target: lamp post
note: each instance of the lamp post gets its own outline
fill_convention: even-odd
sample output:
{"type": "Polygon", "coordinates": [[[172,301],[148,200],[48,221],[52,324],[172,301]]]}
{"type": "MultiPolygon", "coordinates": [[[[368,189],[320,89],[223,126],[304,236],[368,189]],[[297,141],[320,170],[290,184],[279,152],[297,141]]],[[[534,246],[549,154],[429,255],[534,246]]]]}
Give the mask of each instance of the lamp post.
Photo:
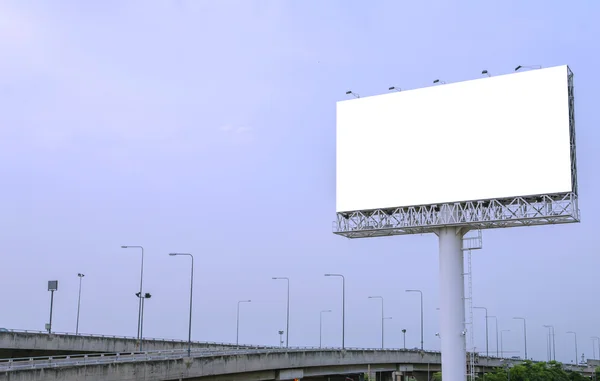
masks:
{"type": "Polygon", "coordinates": [[[140,330],[140,334],[139,338],[140,346],[140,351],[144,350],[143,349],[143,344],[142,346],[143,338],[143,325],[144,309],[145,299],[147,299],[151,298],[151,293],[147,293],[143,294],[139,292],[135,294],[141,301],[141,309],[140,330]]]}
{"type": "Polygon", "coordinates": [[[384,300],[382,296],[370,296],[367,298],[372,299],[380,299],[381,301],[381,347],[383,350],[384,346],[384,300]]]}
{"type": "Polygon", "coordinates": [[[572,331],[568,331],[567,334],[572,334],[574,335],[575,351],[575,365],[579,364],[578,363],[578,354],[577,337],[576,332],[572,331]]]}
{"type": "Polygon", "coordinates": [[[472,307],[475,309],[481,309],[485,310],[485,320],[486,338],[486,357],[489,357],[489,348],[488,341],[489,337],[488,330],[488,311],[486,307],[472,307]]]}
{"type": "Polygon", "coordinates": [[[384,317],[383,321],[384,320],[385,321],[386,320],[390,320],[394,318],[390,316],[391,317],[384,317]]]}
{"type": "Polygon", "coordinates": [[[286,324],[286,348],[290,347],[289,346],[289,327],[290,307],[290,282],[288,277],[274,277],[271,279],[276,280],[286,280],[287,282],[287,303],[286,324]]]}
{"type": "Polygon", "coordinates": [[[499,357],[499,353],[498,340],[499,339],[498,334],[499,333],[498,326],[498,320],[496,316],[488,316],[488,318],[494,318],[495,320],[496,341],[496,357],[499,357]]]}
{"type": "Polygon", "coordinates": [[[53,297],[54,293],[58,288],[58,282],[59,281],[56,280],[52,281],[48,281],[48,289],[51,293],[50,314],[49,322],[46,327],[50,335],[52,327],[53,307],[53,297]]]}
{"type": "MultiPolygon", "coordinates": [[[[143,284],[144,252],[144,248],[141,246],[122,245],[121,248],[125,249],[134,248],[141,249],[141,260],[140,283],[140,287],[139,292],[141,296],[143,289],[143,284]]],[[[141,335],[142,313],[142,298],[139,298],[138,315],[138,328],[137,337],[140,342],[139,346],[141,352],[142,344],[140,339],[141,335]]]]}
{"type": "Polygon", "coordinates": [[[341,277],[342,279],[342,351],[345,347],[345,277],[341,274],[324,274],[324,276],[329,277],[341,277]]]}
{"type": "Polygon", "coordinates": [[[192,321],[193,297],[193,288],[194,266],[194,256],[190,253],[170,253],[169,256],[189,256],[191,259],[191,266],[190,289],[190,293],[189,312],[188,335],[188,357],[191,357],[191,343],[192,321]]]}
{"type": "Polygon", "coordinates": [[[249,303],[252,301],[250,300],[241,300],[243,301],[238,301],[237,306],[237,311],[236,338],[236,346],[239,347],[239,330],[240,312],[240,304],[243,303],[249,303]]]}
{"type": "Polygon", "coordinates": [[[421,290],[420,290],[414,289],[416,290],[406,290],[406,292],[418,292],[420,295],[420,315],[421,323],[420,321],[421,327],[421,350],[424,350],[424,333],[423,314],[423,294],[421,290]]]}
{"type": "MultiPolygon", "coordinates": [[[[599,340],[597,341],[598,347],[598,352],[600,357],[600,338],[596,336],[592,337],[591,336],[592,340],[599,340]]],[[[595,359],[595,354],[594,357],[595,359]]]]}
{"type": "Polygon", "coordinates": [[[333,311],[331,310],[323,310],[321,311],[320,312],[320,316],[319,335],[319,348],[322,348],[322,325],[323,313],[328,313],[333,311]]]}
{"type": "Polygon", "coordinates": [[[406,348],[406,331],[407,331],[406,329],[402,329],[403,337],[403,346],[405,350],[406,348]]]}
{"type": "Polygon", "coordinates": [[[524,341],[524,350],[525,360],[527,360],[527,343],[526,324],[526,319],[522,317],[513,317],[513,319],[520,320],[524,321],[523,322],[524,341]]]}
{"type": "Polygon", "coordinates": [[[78,273],[79,281],[79,287],[78,300],[77,311],[76,330],[76,335],[78,335],[79,320],[80,314],[80,307],[81,295],[82,283],[82,279],[85,275],[81,273],[78,273]]]}
{"type": "Polygon", "coordinates": [[[551,360],[555,361],[555,335],[554,326],[552,325],[544,325],[544,327],[548,328],[552,331],[550,332],[549,333],[549,343],[551,343],[550,358],[551,360]]]}
{"type": "Polygon", "coordinates": [[[552,350],[551,331],[551,327],[547,325],[544,325],[542,326],[548,329],[547,340],[547,357],[549,363],[552,359],[552,350]]]}
{"type": "Polygon", "coordinates": [[[504,332],[510,332],[510,330],[502,330],[500,334],[500,343],[501,357],[504,358],[503,343],[503,336],[504,332]]]}

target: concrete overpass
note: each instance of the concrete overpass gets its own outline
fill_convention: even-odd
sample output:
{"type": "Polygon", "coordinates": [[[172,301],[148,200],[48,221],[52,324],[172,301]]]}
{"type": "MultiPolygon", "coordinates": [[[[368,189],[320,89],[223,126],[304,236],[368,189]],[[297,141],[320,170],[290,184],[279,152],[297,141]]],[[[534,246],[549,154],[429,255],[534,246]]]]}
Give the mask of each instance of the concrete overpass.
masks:
{"type": "MultiPolygon", "coordinates": [[[[199,350],[192,352],[192,356],[188,358],[186,350],[179,350],[126,354],[111,354],[66,356],[32,359],[14,359],[0,360],[0,381],[54,381],[58,380],[71,381],[79,380],[98,381],[102,380],[109,381],[128,380],[132,381],[209,380],[247,381],[307,379],[336,380],[351,375],[357,381],[367,372],[377,372],[379,380],[391,380],[396,376],[412,376],[419,380],[427,381],[429,375],[440,370],[441,353],[403,350],[333,349],[299,349],[255,349],[211,351],[199,350]]],[[[505,364],[502,359],[486,358],[478,358],[477,369],[480,373],[505,364]]],[[[520,362],[515,360],[504,360],[508,362],[520,362]]]]}
{"type": "MultiPolygon", "coordinates": [[[[136,338],[119,336],[64,333],[50,333],[39,331],[10,330],[6,332],[0,332],[0,358],[30,357],[94,353],[114,353],[135,352],[139,350],[139,343],[136,338]]],[[[187,341],[148,338],[143,340],[142,347],[144,351],[155,351],[187,348],[187,341]]],[[[222,350],[239,348],[235,344],[200,342],[192,342],[192,349],[222,350]]],[[[266,349],[270,347],[252,346],[238,346],[240,348],[266,349]]]]}

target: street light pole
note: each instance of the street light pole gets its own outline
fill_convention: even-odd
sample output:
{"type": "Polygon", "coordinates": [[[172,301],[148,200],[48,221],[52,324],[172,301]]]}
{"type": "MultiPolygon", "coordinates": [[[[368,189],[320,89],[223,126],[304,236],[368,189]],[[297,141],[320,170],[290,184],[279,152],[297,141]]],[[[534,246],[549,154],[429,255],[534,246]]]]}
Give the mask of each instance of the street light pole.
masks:
{"type": "Polygon", "coordinates": [[[76,331],[76,335],[78,335],[79,320],[80,314],[80,307],[81,295],[82,283],[82,279],[85,275],[81,273],[78,273],[79,281],[79,288],[78,301],[77,312],[76,331]]]}
{"type": "Polygon", "coordinates": [[[188,357],[191,357],[191,343],[192,321],[193,299],[193,289],[194,267],[194,256],[190,253],[170,253],[169,256],[189,256],[191,259],[191,266],[190,289],[189,317],[188,330],[188,357]]]}
{"type": "Polygon", "coordinates": [[[503,336],[504,332],[510,332],[510,330],[502,330],[500,334],[500,343],[501,357],[504,358],[503,343],[503,336]]]}
{"type": "Polygon", "coordinates": [[[496,316],[488,316],[488,318],[494,318],[495,320],[496,341],[496,357],[499,357],[498,337],[498,331],[499,333],[498,326],[498,320],[496,316]]]}
{"type": "MultiPolygon", "coordinates": [[[[141,260],[140,283],[140,287],[139,292],[142,296],[143,290],[143,279],[144,257],[144,248],[141,246],[122,245],[121,248],[126,249],[133,248],[137,248],[141,249],[141,253],[142,257],[141,260]]],[[[138,328],[137,337],[139,341],[140,352],[142,350],[141,335],[142,313],[142,298],[140,297],[139,301],[138,312],[138,328]]]]}
{"type": "Polygon", "coordinates": [[[322,348],[322,325],[323,313],[328,313],[333,311],[331,310],[323,310],[321,311],[320,312],[320,316],[319,341],[319,348],[322,348]]]}
{"type": "Polygon", "coordinates": [[[143,344],[143,327],[144,307],[145,299],[147,299],[151,298],[151,294],[147,293],[143,294],[138,292],[136,295],[141,301],[141,309],[140,330],[140,341],[139,339],[140,345],[140,351],[144,350],[143,349],[142,342],[143,344]]]}
{"type": "Polygon", "coordinates": [[[240,304],[243,303],[249,303],[252,301],[250,300],[241,300],[243,301],[238,301],[237,307],[237,311],[236,338],[236,347],[239,347],[239,330],[240,312],[240,304]]]}
{"type": "Polygon", "coordinates": [[[547,342],[547,354],[548,362],[552,360],[552,350],[551,331],[551,326],[547,325],[544,325],[542,326],[548,329],[547,342]]]}
{"type": "Polygon", "coordinates": [[[372,299],[381,299],[381,347],[383,350],[384,346],[384,300],[382,296],[370,296],[367,298],[372,299]]]}
{"type": "Polygon", "coordinates": [[[525,360],[527,360],[527,343],[526,324],[526,319],[522,317],[513,317],[513,319],[520,320],[524,321],[523,322],[524,336],[524,350],[525,360]]]}
{"type": "Polygon", "coordinates": [[[488,341],[489,337],[488,330],[488,311],[486,307],[472,307],[476,309],[481,309],[485,310],[485,320],[486,338],[486,357],[489,357],[489,348],[488,341]]]}
{"type": "Polygon", "coordinates": [[[569,333],[574,335],[575,349],[575,365],[579,364],[578,363],[578,354],[577,337],[576,332],[572,331],[568,331],[567,334],[569,334],[569,333]]]}
{"type": "Polygon", "coordinates": [[[341,274],[326,274],[323,276],[334,277],[341,277],[342,279],[342,351],[345,347],[345,277],[341,274]]]}
{"type": "Polygon", "coordinates": [[[424,337],[423,310],[423,294],[421,290],[415,290],[406,290],[406,292],[418,292],[420,295],[420,304],[421,312],[420,310],[421,326],[421,350],[424,350],[424,337]]]}
{"type": "Polygon", "coordinates": [[[402,329],[403,337],[403,346],[406,351],[406,329],[402,329]]]}
{"type": "Polygon", "coordinates": [[[597,341],[598,345],[598,352],[600,357],[600,338],[596,336],[595,336],[591,338],[594,340],[594,339],[599,341],[597,341]]]}
{"type": "Polygon", "coordinates": [[[286,280],[287,282],[287,306],[286,325],[286,348],[289,348],[289,327],[290,307],[290,281],[288,277],[274,277],[271,279],[276,280],[286,280]]]}
{"type": "Polygon", "coordinates": [[[551,326],[552,330],[552,346],[553,350],[552,351],[553,357],[553,361],[556,361],[555,350],[556,349],[555,342],[555,331],[554,326],[551,326]]]}
{"type": "Polygon", "coordinates": [[[554,326],[552,325],[544,325],[544,327],[549,328],[549,343],[551,346],[550,353],[549,351],[550,359],[554,361],[555,361],[555,335],[554,326]]]}

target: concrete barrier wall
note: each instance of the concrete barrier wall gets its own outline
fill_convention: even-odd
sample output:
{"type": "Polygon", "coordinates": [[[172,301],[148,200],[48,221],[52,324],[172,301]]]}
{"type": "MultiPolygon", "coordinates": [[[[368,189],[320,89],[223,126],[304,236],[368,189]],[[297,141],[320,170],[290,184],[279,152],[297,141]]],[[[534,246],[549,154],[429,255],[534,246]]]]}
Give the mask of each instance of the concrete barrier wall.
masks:
{"type": "MultiPolygon", "coordinates": [[[[134,352],[139,350],[139,344],[136,339],[119,337],[101,336],[88,336],[64,334],[56,334],[21,332],[0,332],[0,358],[28,357],[33,356],[48,356],[62,354],[105,353],[115,353],[134,352]]],[[[152,351],[187,348],[187,342],[174,340],[162,340],[152,339],[143,341],[143,351],[152,351]]],[[[220,350],[237,348],[231,344],[212,343],[192,342],[192,348],[198,349],[202,348],[220,350]]],[[[249,346],[239,346],[243,348],[249,346]]]]}

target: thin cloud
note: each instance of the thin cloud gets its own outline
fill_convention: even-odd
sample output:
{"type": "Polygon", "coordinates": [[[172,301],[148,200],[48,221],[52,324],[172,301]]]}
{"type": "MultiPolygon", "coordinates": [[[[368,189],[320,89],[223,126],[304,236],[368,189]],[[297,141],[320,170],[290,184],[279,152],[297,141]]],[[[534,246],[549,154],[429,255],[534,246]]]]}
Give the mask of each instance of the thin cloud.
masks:
{"type": "Polygon", "coordinates": [[[225,124],[218,128],[224,133],[222,134],[226,137],[228,141],[234,144],[249,144],[254,141],[253,130],[251,127],[243,125],[237,126],[230,124],[225,124]]]}

